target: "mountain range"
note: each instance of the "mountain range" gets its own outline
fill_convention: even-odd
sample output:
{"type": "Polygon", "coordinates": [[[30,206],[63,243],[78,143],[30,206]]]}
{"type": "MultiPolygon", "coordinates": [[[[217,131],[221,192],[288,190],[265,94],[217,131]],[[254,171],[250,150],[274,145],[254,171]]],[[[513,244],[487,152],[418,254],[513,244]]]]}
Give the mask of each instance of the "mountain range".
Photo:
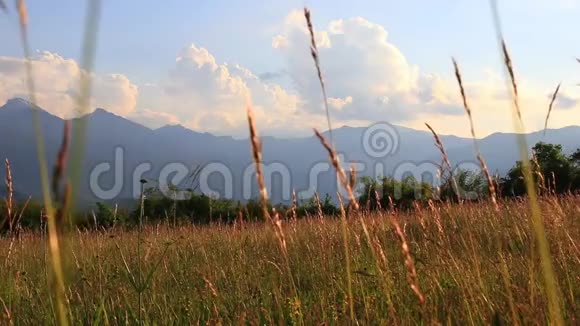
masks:
{"type": "MultiPolygon", "coordinates": [[[[120,201],[135,197],[139,191],[139,179],[158,180],[161,170],[170,171],[169,178],[180,173],[175,167],[192,170],[195,165],[203,168],[194,187],[199,191],[217,191],[220,195],[242,200],[257,194],[257,188],[254,181],[251,149],[249,140],[197,132],[179,125],[169,125],[156,129],[150,129],[100,108],[85,116],[85,142],[80,184],[77,195],[81,203],[89,203],[99,200],[120,201]],[[90,183],[91,173],[95,176],[95,167],[107,162],[111,164],[111,170],[102,173],[90,183]],[[115,149],[123,149],[122,168],[115,173],[115,149]],[[113,191],[103,198],[94,183],[104,190],[114,188],[115,180],[121,185],[117,192],[113,191]],[[136,168],[150,163],[150,170],[140,175],[133,174],[136,168]]],[[[442,158],[433,141],[431,133],[382,122],[366,128],[343,127],[332,130],[332,141],[342,157],[341,161],[358,163],[358,175],[401,177],[410,174],[433,174],[442,158]]],[[[271,176],[270,196],[274,202],[288,201],[290,192],[295,189],[302,198],[313,195],[304,190],[309,189],[333,196],[337,190],[334,171],[329,167],[327,154],[317,138],[313,137],[290,138],[262,137],[262,153],[267,176],[271,176]]],[[[0,109],[0,158],[8,158],[11,163],[15,191],[22,195],[40,197],[41,191],[31,103],[21,99],[10,99],[0,109]]],[[[477,141],[491,171],[503,175],[519,157],[515,133],[495,133],[477,141]]],[[[37,107],[46,151],[45,155],[51,172],[61,143],[64,120],[37,107]]],[[[561,144],[566,152],[571,152],[580,146],[580,126],[572,126],[563,128],[526,134],[529,147],[539,141],[561,144]]],[[[476,166],[473,139],[441,134],[441,139],[452,163],[467,168],[476,166]]],[[[184,188],[192,186],[186,178],[181,182],[174,182],[184,188]]],[[[6,172],[1,168],[0,176],[3,180],[6,172]]],[[[331,136],[327,131],[324,136],[330,141],[331,136]]],[[[72,123],[79,123],[77,118],[72,123]]]]}

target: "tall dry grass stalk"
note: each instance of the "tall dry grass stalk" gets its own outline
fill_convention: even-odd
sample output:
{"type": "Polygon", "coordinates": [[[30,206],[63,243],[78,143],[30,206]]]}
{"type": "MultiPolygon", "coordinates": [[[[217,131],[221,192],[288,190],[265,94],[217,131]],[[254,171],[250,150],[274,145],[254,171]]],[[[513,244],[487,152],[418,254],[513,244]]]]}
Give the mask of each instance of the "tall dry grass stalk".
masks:
{"type": "Polygon", "coordinates": [[[329,155],[330,160],[337,173],[340,182],[346,191],[349,198],[349,203],[355,210],[359,210],[359,204],[355,197],[353,190],[351,186],[350,179],[346,174],[344,170],[341,166],[338,156],[334,150],[324,137],[318,130],[314,129],[314,133],[320,141],[323,146],[327,151],[329,155]]]}
{"type": "Polygon", "coordinates": [[[13,181],[10,163],[8,159],[5,159],[5,165],[6,175],[5,179],[6,189],[6,196],[5,201],[6,215],[0,224],[0,230],[2,230],[5,224],[8,223],[8,233],[11,238],[7,256],[6,255],[5,263],[6,267],[10,258],[15,241],[20,235],[20,226],[19,224],[22,217],[24,211],[28,205],[30,198],[30,196],[27,200],[21,209],[19,214],[15,214],[13,196],[14,192],[13,181]]]}
{"type": "MultiPolygon", "coordinates": [[[[304,11],[304,17],[306,20],[306,25],[310,34],[310,54],[312,57],[320,85],[328,129],[328,134],[330,138],[330,145],[326,140],[315,128],[314,132],[324,147],[327,151],[333,166],[336,170],[337,177],[342,185],[346,190],[349,200],[351,206],[358,210],[358,205],[351,186],[346,174],[340,165],[338,158],[334,149],[334,142],[332,136],[332,125],[330,119],[330,112],[328,108],[328,97],[326,94],[326,88],[322,74],[322,70],[320,67],[320,58],[316,44],[316,40],[310,12],[305,6],[304,11]]],[[[350,320],[355,322],[354,307],[354,299],[352,293],[352,274],[350,266],[350,262],[348,242],[348,226],[346,220],[346,212],[342,201],[342,197],[338,194],[340,202],[342,233],[344,248],[348,288],[349,306],[350,320]]],[[[320,203],[320,199],[317,193],[316,197],[319,214],[322,218],[322,211],[320,203]]]]}
{"type": "Polygon", "coordinates": [[[496,192],[495,185],[480,150],[475,131],[471,108],[468,102],[459,67],[456,60],[452,58],[456,79],[458,83],[462,99],[463,105],[468,117],[470,124],[470,129],[474,144],[477,159],[483,171],[487,181],[490,197],[496,211],[499,211],[499,206],[497,202],[497,197],[496,192]]]}
{"type": "Polygon", "coordinates": [[[523,173],[531,210],[532,224],[537,244],[537,248],[540,258],[548,302],[551,323],[558,325],[563,325],[563,320],[560,305],[560,299],[558,293],[558,286],[552,262],[543,220],[541,214],[530,163],[528,156],[528,148],[523,121],[520,108],[518,90],[512,61],[502,32],[501,23],[497,6],[497,1],[490,0],[495,29],[502,56],[504,62],[506,77],[506,82],[511,93],[514,116],[514,125],[517,135],[523,173]]]}
{"type": "Polygon", "coordinates": [[[55,167],[54,167],[52,183],[52,189],[55,200],[55,202],[59,203],[56,213],[55,218],[58,230],[62,232],[64,230],[70,207],[71,203],[71,195],[72,193],[70,184],[65,178],[64,173],[67,166],[67,160],[69,155],[70,133],[70,121],[65,119],[63,130],[63,136],[60,148],[59,149],[55,167]],[[64,188],[61,192],[61,186],[64,182],[64,188]]]}
{"type": "Polygon", "coordinates": [[[316,191],[314,195],[317,206],[317,213],[320,220],[322,221],[324,220],[324,216],[321,203],[320,198],[317,192],[316,191]]]}
{"type": "Polygon", "coordinates": [[[545,119],[543,135],[545,136],[547,129],[548,125],[548,121],[553,107],[553,105],[556,99],[561,86],[561,83],[559,83],[556,88],[552,95],[548,108],[547,114],[545,119]]]}
{"type": "MultiPolygon", "coordinates": [[[[324,107],[326,115],[329,135],[330,139],[330,145],[325,139],[315,128],[314,132],[328,152],[330,160],[335,168],[338,177],[341,183],[346,190],[349,198],[350,206],[358,210],[358,203],[354,195],[353,190],[347,178],[346,174],[340,165],[339,159],[334,150],[334,145],[332,133],[332,129],[326,89],[320,65],[319,55],[312,23],[310,11],[305,6],[304,14],[311,41],[310,48],[311,55],[313,59],[322,93],[324,107]]],[[[352,273],[350,265],[348,238],[348,230],[347,219],[341,195],[338,192],[338,197],[340,201],[342,235],[345,257],[349,302],[349,312],[351,321],[355,322],[356,319],[354,311],[354,301],[352,289],[352,273]]],[[[322,220],[322,210],[317,193],[316,195],[319,213],[322,220]]]]}
{"type": "Polygon", "coordinates": [[[328,105],[328,99],[325,84],[320,65],[319,55],[312,23],[311,18],[311,14],[309,10],[305,6],[304,11],[304,15],[306,20],[307,26],[310,36],[310,52],[314,62],[317,73],[317,75],[321,88],[323,98],[323,102],[326,115],[328,128],[329,132],[330,143],[333,144],[332,129],[330,115],[328,105]]]}
{"type": "Polygon", "coordinates": [[[354,310],[354,299],[352,287],[352,273],[350,259],[350,253],[348,235],[348,227],[346,213],[342,197],[338,191],[337,193],[339,202],[341,221],[341,227],[343,243],[343,247],[345,256],[345,264],[347,280],[347,286],[349,305],[349,316],[351,321],[355,321],[356,318],[354,310]]]}
{"type": "Polygon", "coordinates": [[[67,160],[69,152],[70,136],[70,121],[65,119],[63,129],[63,135],[61,145],[59,149],[55,166],[53,171],[52,182],[52,191],[55,198],[55,202],[60,200],[59,192],[60,194],[60,182],[62,181],[67,164],[67,160]]]}
{"type": "Polygon", "coordinates": [[[297,198],[295,190],[293,190],[292,193],[292,200],[291,213],[291,217],[292,221],[296,222],[298,217],[297,214],[297,206],[298,208],[297,198]]]}
{"type": "Polygon", "coordinates": [[[21,44],[24,52],[25,60],[26,83],[27,87],[29,100],[32,104],[32,111],[36,142],[36,147],[39,165],[43,198],[46,208],[48,216],[53,216],[53,212],[51,196],[48,184],[49,182],[45,152],[44,140],[42,134],[42,129],[40,124],[40,120],[38,116],[38,107],[35,105],[36,101],[36,95],[33,68],[31,59],[30,48],[28,40],[28,15],[25,2],[24,0],[17,0],[17,8],[19,16],[19,20],[21,44]]]}
{"type": "Polygon", "coordinates": [[[6,196],[5,201],[6,215],[4,219],[0,222],[0,230],[2,230],[7,221],[8,225],[8,233],[11,239],[9,245],[8,252],[5,259],[5,266],[7,266],[11,256],[16,239],[20,237],[20,222],[22,215],[28,204],[30,200],[30,196],[25,203],[20,212],[20,214],[15,214],[13,196],[14,192],[13,181],[10,163],[8,159],[5,159],[5,163],[6,175],[5,179],[6,189],[6,196]]]}
{"type": "MultiPolygon", "coordinates": [[[[332,134],[332,129],[326,89],[320,65],[319,55],[312,23],[310,11],[305,6],[304,13],[308,30],[310,34],[310,51],[314,62],[321,88],[324,107],[326,115],[330,140],[330,145],[326,140],[315,128],[314,132],[321,142],[323,146],[328,152],[330,160],[336,171],[337,177],[344,188],[345,188],[349,198],[350,206],[358,210],[358,203],[355,197],[353,190],[345,172],[340,165],[338,157],[334,149],[334,144],[332,134]]],[[[352,273],[350,265],[348,238],[348,229],[346,213],[340,192],[338,195],[340,202],[342,235],[344,248],[346,269],[349,300],[349,312],[351,321],[355,323],[354,302],[352,287],[352,273]]],[[[317,195],[317,201],[320,213],[320,201],[317,195]]]]}
{"type": "Polygon", "coordinates": [[[11,169],[9,160],[5,158],[5,165],[6,175],[5,179],[6,189],[6,196],[5,200],[6,208],[6,216],[4,220],[0,224],[0,230],[4,226],[7,221],[8,225],[9,233],[13,232],[14,225],[13,208],[13,183],[11,169]]]}
{"type": "Polygon", "coordinates": [[[429,124],[425,123],[427,127],[433,135],[435,142],[436,147],[438,148],[442,156],[443,161],[447,166],[449,170],[451,180],[453,189],[455,193],[458,203],[462,203],[461,195],[457,183],[453,174],[453,168],[447,154],[442,142],[439,136],[429,124]]]}
{"type": "Polygon", "coordinates": [[[286,239],[282,226],[282,221],[279,216],[279,214],[275,208],[273,208],[273,217],[272,221],[274,225],[276,232],[275,232],[280,244],[281,249],[283,253],[286,258],[288,257],[288,252],[286,239]]]}
{"type": "Polygon", "coordinates": [[[537,176],[539,180],[539,192],[538,190],[539,195],[542,195],[543,191],[546,191],[549,185],[547,187],[546,182],[541,167],[537,159],[536,153],[532,148],[531,155],[531,164],[533,165],[532,172],[533,174],[537,175],[537,176]]]}
{"type": "Polygon", "coordinates": [[[248,106],[247,111],[247,117],[249,126],[251,147],[252,147],[252,154],[256,169],[256,178],[260,192],[260,197],[262,209],[263,217],[265,219],[270,220],[270,216],[268,208],[268,197],[264,182],[262,170],[262,155],[261,151],[262,145],[257,133],[253,117],[252,111],[250,106],[248,106]]]}
{"type": "Polygon", "coordinates": [[[285,235],[281,220],[277,211],[273,208],[273,216],[270,215],[268,207],[268,199],[263,177],[262,164],[262,154],[261,152],[262,144],[258,136],[250,104],[248,101],[247,111],[247,115],[250,134],[250,139],[252,150],[252,154],[256,168],[256,178],[260,191],[260,195],[262,210],[265,219],[273,224],[276,237],[277,237],[285,264],[288,278],[294,295],[295,301],[294,303],[297,307],[300,316],[302,316],[298,292],[297,287],[292,274],[285,235]]]}
{"type": "Polygon", "coordinates": [[[349,184],[350,188],[354,190],[356,186],[357,175],[356,170],[353,165],[352,167],[351,165],[350,169],[349,180],[349,184]]]}
{"type": "Polygon", "coordinates": [[[68,325],[68,310],[65,291],[64,273],[63,273],[60,243],[57,232],[57,227],[55,219],[55,214],[49,187],[49,181],[47,164],[45,156],[45,148],[40,121],[36,104],[36,95],[33,68],[31,57],[31,53],[28,38],[28,12],[24,0],[18,0],[16,2],[19,18],[20,34],[21,42],[25,58],[26,83],[28,91],[29,100],[32,104],[33,125],[34,125],[36,145],[37,157],[39,165],[41,186],[46,213],[47,217],[49,237],[48,238],[52,269],[54,275],[53,290],[55,295],[57,319],[60,325],[68,325]]]}
{"type": "Polygon", "coordinates": [[[417,298],[422,307],[424,308],[426,303],[425,298],[419,286],[418,277],[413,259],[412,258],[410,249],[405,236],[401,228],[394,215],[390,213],[390,220],[401,243],[401,249],[403,256],[405,260],[405,265],[407,269],[407,273],[410,286],[417,298]]]}

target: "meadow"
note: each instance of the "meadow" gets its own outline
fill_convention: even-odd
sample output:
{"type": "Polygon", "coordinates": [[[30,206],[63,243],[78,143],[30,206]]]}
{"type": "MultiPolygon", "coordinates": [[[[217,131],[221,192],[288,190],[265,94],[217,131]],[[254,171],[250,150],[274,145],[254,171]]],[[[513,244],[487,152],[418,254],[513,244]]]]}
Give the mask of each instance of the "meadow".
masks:
{"type": "MultiPolygon", "coordinates": [[[[69,234],[63,252],[66,275],[66,300],[70,324],[347,324],[351,323],[370,324],[545,324],[549,322],[548,306],[532,229],[528,204],[524,199],[501,202],[499,213],[490,203],[442,204],[407,212],[355,212],[346,217],[346,239],[340,219],[316,216],[301,220],[285,221],[280,231],[271,223],[170,227],[164,224],[144,226],[142,230],[77,231],[69,234]],[[286,247],[287,261],[278,236],[281,230],[286,247]],[[345,264],[347,260],[350,265],[348,274],[345,264]]],[[[54,324],[56,315],[50,279],[50,260],[44,237],[41,233],[24,233],[21,241],[13,244],[9,258],[10,239],[0,239],[0,258],[3,265],[0,292],[3,324],[54,324]]],[[[580,254],[578,240],[580,236],[580,197],[570,195],[562,197],[545,197],[540,200],[552,259],[558,282],[559,304],[566,324],[576,324],[580,315],[580,306],[576,302],[580,293],[580,254]]]]}

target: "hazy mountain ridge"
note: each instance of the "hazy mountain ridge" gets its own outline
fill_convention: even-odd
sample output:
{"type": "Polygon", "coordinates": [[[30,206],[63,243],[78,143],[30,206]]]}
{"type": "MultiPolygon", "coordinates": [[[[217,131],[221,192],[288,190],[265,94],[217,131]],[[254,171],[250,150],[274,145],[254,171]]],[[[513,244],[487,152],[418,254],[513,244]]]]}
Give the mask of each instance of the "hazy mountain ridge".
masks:
{"type": "MultiPolygon", "coordinates": [[[[139,164],[150,163],[153,169],[144,175],[154,179],[165,164],[178,162],[188,167],[215,162],[225,165],[231,170],[234,182],[233,197],[242,199],[244,174],[253,171],[248,140],[197,132],[178,125],[170,125],[155,129],[151,129],[100,108],[86,116],[86,143],[83,164],[83,175],[79,197],[85,202],[97,200],[89,187],[89,172],[97,165],[104,162],[114,163],[114,154],[117,147],[123,149],[123,188],[117,199],[128,198],[133,194],[133,171],[139,164]]],[[[376,158],[365,153],[369,141],[363,138],[366,128],[343,127],[333,130],[333,138],[337,150],[344,155],[344,162],[353,161],[366,164],[367,169],[358,174],[368,176],[379,163],[386,167],[385,174],[389,175],[402,163],[440,162],[440,156],[430,133],[394,125],[397,135],[389,143],[398,149],[394,153],[376,158]]],[[[7,158],[11,161],[15,185],[20,193],[38,197],[40,193],[38,165],[32,115],[29,102],[14,98],[0,108],[0,158],[7,158]]],[[[266,165],[273,162],[284,163],[291,176],[291,187],[298,191],[306,189],[309,184],[309,172],[312,167],[327,162],[327,154],[314,136],[288,139],[272,137],[263,137],[263,158],[266,165]]],[[[490,169],[503,175],[519,157],[515,134],[495,133],[479,140],[480,147],[490,169]]],[[[38,113],[43,133],[47,160],[51,169],[61,142],[64,121],[39,108],[38,113]]],[[[559,129],[548,130],[544,138],[543,131],[529,133],[527,137],[529,147],[541,140],[562,145],[568,153],[580,146],[580,127],[572,126],[559,129]]],[[[442,140],[454,165],[464,162],[475,162],[472,138],[441,135],[442,140]]],[[[334,194],[336,190],[333,170],[320,174],[317,188],[320,193],[334,194]]],[[[282,200],[281,178],[273,177],[273,185],[269,191],[274,201],[282,200]]],[[[99,182],[102,188],[112,187],[116,176],[110,172],[102,175],[99,182]]],[[[218,175],[208,178],[213,190],[223,190],[223,181],[218,175]]],[[[4,178],[5,169],[1,169],[0,176],[4,178]]]]}

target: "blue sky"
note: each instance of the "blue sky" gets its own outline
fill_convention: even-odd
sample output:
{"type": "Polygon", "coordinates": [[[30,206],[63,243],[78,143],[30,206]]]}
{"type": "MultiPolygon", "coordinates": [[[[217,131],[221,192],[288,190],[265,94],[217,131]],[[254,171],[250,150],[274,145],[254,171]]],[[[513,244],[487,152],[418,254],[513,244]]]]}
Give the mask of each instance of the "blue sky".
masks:
{"type": "MultiPolygon", "coordinates": [[[[150,94],[162,92],[159,88],[148,93],[147,85],[165,84],[171,70],[175,70],[176,57],[191,44],[208,51],[218,64],[240,65],[257,75],[291,70],[290,57],[272,46],[272,39],[288,30],[286,20],[291,11],[308,6],[312,11],[316,30],[323,30],[333,21],[358,17],[384,28],[388,34],[388,41],[402,53],[410,65],[417,66],[421,74],[434,74],[446,79],[452,78],[450,56],[456,56],[460,61],[464,75],[475,84],[488,79],[490,73],[502,73],[488,0],[397,1],[222,1],[184,1],[170,0],[162,1],[104,0],[100,24],[96,68],[98,74],[121,74],[138,88],[137,103],[133,109],[124,113],[138,119],[138,111],[143,108],[173,114],[170,109],[157,107],[167,102],[150,94]]],[[[580,7],[576,0],[499,0],[504,29],[516,66],[516,70],[523,83],[544,94],[561,81],[570,88],[580,80],[580,66],[575,61],[575,57],[580,55],[580,7]]],[[[78,61],[84,23],[86,1],[64,0],[57,3],[40,0],[28,1],[30,20],[30,39],[32,48],[57,54],[61,57],[78,61]]],[[[18,26],[15,10],[0,18],[0,56],[17,58],[22,54],[18,37],[18,26]]],[[[275,82],[289,93],[305,98],[291,81],[281,78],[275,82]]],[[[344,123],[363,124],[374,119],[372,115],[357,120],[355,112],[343,118],[344,123]]],[[[178,116],[171,120],[199,129],[206,129],[200,121],[195,122],[178,116]]],[[[406,117],[400,123],[419,127],[419,122],[406,117]]],[[[348,90],[342,87],[336,98],[349,98],[348,90]]],[[[226,134],[215,124],[209,131],[226,134]]],[[[445,127],[449,132],[461,134],[465,131],[445,127]]],[[[325,52],[321,53],[323,70],[325,52]]],[[[436,114],[434,120],[446,118],[436,114]]],[[[482,133],[492,132],[484,127],[482,133]]],[[[560,117],[562,122],[571,120],[560,117]]]]}

